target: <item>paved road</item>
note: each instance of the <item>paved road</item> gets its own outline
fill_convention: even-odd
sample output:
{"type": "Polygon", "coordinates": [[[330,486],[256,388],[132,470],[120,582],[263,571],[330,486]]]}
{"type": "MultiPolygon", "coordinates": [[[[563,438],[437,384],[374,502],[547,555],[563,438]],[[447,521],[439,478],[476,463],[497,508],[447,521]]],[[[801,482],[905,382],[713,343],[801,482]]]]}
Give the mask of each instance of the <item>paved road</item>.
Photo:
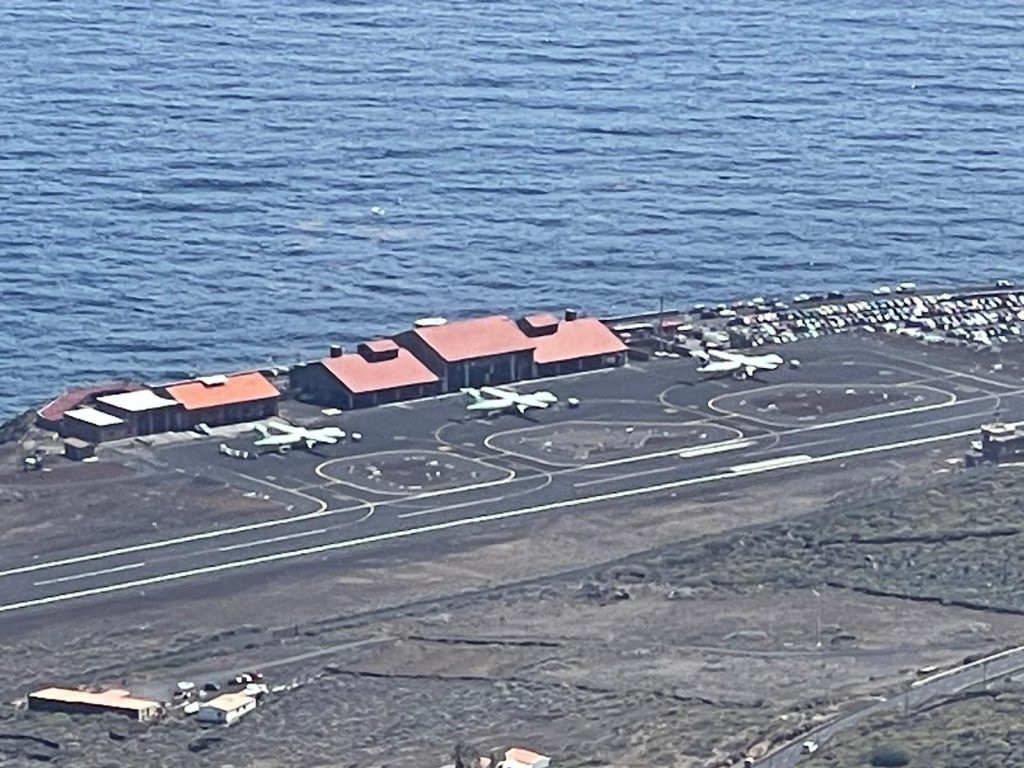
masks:
{"type": "MultiPolygon", "coordinates": [[[[906,452],[939,447],[954,455],[998,405],[1004,411],[1024,411],[1024,393],[1008,383],[970,381],[955,373],[936,373],[902,359],[897,381],[927,381],[951,396],[912,400],[864,413],[785,423],[772,423],[770,414],[741,413],[744,397],[729,399],[733,413],[707,408],[708,401],[738,389],[753,396],[757,382],[680,382],[658,373],[661,369],[621,371],[552,384],[555,389],[588,392],[585,415],[588,421],[692,421],[696,426],[689,443],[640,449],[611,459],[584,460],[568,467],[541,455],[497,453],[495,434],[580,419],[581,413],[566,410],[541,413],[535,424],[506,416],[490,422],[456,420],[462,406],[452,399],[363,414],[367,433],[404,437],[401,443],[368,442],[347,448],[346,459],[387,449],[447,449],[447,455],[486,460],[497,469],[459,487],[400,494],[345,488],[341,503],[333,503],[339,485],[326,482],[332,461],[321,462],[305,454],[215,465],[216,471],[234,473],[238,482],[292,498],[296,510],[285,518],[169,538],[127,542],[120,546],[97,547],[0,564],[0,614],[44,611],[64,604],[215,575],[221,577],[299,560],[338,558],[348,552],[429,537],[443,537],[456,531],[627,502],[635,504],[672,493],[685,496],[716,485],[739,486],[779,474],[808,472],[838,466],[858,467],[906,452]],[[636,393],[641,379],[651,391],[636,393]]],[[[780,382],[827,381],[835,367],[822,364],[818,380],[811,365],[798,373],[780,374],[780,382]]],[[[205,443],[171,451],[166,454],[187,464],[198,455],[212,455],[213,449],[205,443]]],[[[893,370],[892,361],[873,361],[874,369],[893,370]]]]}
{"type": "Polygon", "coordinates": [[[948,670],[915,682],[909,689],[892,695],[886,699],[868,704],[809,731],[792,741],[780,746],[769,754],[753,763],[756,768],[789,768],[799,762],[804,755],[802,744],[809,739],[823,745],[840,733],[856,727],[874,715],[893,710],[909,713],[926,703],[954,696],[964,691],[1024,669],[1024,646],[995,653],[959,667],[948,670]]]}

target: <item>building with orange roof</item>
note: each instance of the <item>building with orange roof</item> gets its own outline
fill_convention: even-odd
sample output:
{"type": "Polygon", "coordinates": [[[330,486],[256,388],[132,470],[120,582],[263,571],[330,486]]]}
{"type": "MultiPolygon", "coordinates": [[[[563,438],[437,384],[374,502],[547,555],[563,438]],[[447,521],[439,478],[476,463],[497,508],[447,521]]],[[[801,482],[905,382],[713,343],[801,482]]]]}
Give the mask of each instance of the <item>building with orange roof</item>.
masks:
{"type": "Polygon", "coordinates": [[[440,378],[409,351],[390,339],[379,339],[359,344],[355,353],[344,353],[341,347],[332,347],[330,356],[317,361],[294,366],[289,373],[289,384],[300,399],[326,406],[338,407],[346,410],[436,395],[440,390],[440,378]]]}
{"type": "Polygon", "coordinates": [[[597,318],[589,317],[579,317],[574,310],[567,310],[562,320],[549,313],[530,315],[519,320],[519,327],[534,345],[533,358],[535,376],[543,377],[575,373],[605,367],[621,366],[626,362],[627,347],[619,337],[597,318]]]}
{"type": "Polygon", "coordinates": [[[440,379],[440,391],[449,392],[463,388],[503,384],[532,377],[532,354],[534,345],[518,325],[504,314],[447,322],[433,322],[428,325],[421,325],[398,335],[395,340],[418,358],[440,379]]]}
{"type": "Polygon", "coordinates": [[[106,713],[127,716],[139,721],[147,721],[156,718],[163,711],[160,702],[133,697],[128,690],[112,689],[100,691],[91,691],[54,687],[49,687],[28,694],[27,701],[29,710],[90,714],[101,714],[106,713]]]}
{"type": "Polygon", "coordinates": [[[190,429],[202,423],[212,427],[263,419],[277,414],[280,392],[261,372],[249,372],[229,375],[204,376],[193,380],[167,385],[163,389],[167,397],[182,405],[182,415],[177,426],[182,429],[190,429]]]}

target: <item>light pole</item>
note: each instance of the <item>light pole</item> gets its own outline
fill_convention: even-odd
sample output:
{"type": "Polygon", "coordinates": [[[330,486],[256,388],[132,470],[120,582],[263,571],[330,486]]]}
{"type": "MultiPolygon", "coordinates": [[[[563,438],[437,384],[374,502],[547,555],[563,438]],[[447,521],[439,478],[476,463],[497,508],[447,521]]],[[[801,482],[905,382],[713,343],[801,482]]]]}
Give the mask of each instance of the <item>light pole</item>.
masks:
{"type": "Polygon", "coordinates": [[[812,588],[811,592],[815,595],[816,601],[816,634],[815,632],[816,642],[815,647],[819,649],[822,647],[821,632],[822,626],[821,622],[822,608],[822,594],[817,590],[812,588]]]}
{"type": "Polygon", "coordinates": [[[657,336],[658,338],[658,346],[659,350],[664,350],[665,346],[664,331],[664,295],[659,295],[659,310],[657,336]]]}

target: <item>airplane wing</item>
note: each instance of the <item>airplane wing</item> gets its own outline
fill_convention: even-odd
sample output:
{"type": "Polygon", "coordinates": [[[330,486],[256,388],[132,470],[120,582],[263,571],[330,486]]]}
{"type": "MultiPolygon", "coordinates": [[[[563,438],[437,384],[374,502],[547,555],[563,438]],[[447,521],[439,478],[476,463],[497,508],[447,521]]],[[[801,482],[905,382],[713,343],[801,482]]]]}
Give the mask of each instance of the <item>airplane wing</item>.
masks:
{"type": "Polygon", "coordinates": [[[512,398],[494,398],[490,399],[482,399],[467,405],[467,410],[474,411],[485,411],[504,410],[516,404],[516,400],[512,398]]]}
{"type": "Polygon", "coordinates": [[[707,349],[707,355],[714,358],[719,361],[737,362],[739,358],[744,356],[722,350],[707,349]]]}
{"type": "Polygon", "coordinates": [[[310,430],[306,430],[304,434],[307,438],[315,441],[333,444],[344,438],[347,434],[343,430],[337,427],[324,427],[318,429],[310,430]]]}
{"type": "Polygon", "coordinates": [[[522,395],[517,397],[516,401],[521,411],[527,408],[548,408],[555,400],[541,395],[541,393],[534,394],[522,395]]]}
{"type": "Polygon", "coordinates": [[[494,399],[512,398],[517,397],[517,394],[509,390],[503,388],[490,386],[484,386],[479,390],[482,394],[494,399]]]}
{"type": "Polygon", "coordinates": [[[256,447],[290,445],[299,441],[302,437],[292,434],[279,434],[275,435],[268,435],[254,442],[256,447]]]}
{"type": "Polygon", "coordinates": [[[741,367],[740,363],[733,361],[720,360],[722,361],[710,362],[697,368],[697,371],[703,373],[720,373],[729,372],[737,370],[741,367]]]}

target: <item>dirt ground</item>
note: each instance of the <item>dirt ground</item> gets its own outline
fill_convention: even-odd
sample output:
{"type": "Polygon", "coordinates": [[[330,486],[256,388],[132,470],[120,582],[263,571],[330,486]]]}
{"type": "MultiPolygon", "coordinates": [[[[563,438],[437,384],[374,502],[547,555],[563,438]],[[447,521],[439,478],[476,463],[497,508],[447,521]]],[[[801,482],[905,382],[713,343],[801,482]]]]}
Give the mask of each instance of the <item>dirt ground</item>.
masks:
{"type": "Polygon", "coordinates": [[[15,452],[10,446],[0,446],[0,559],[27,547],[41,556],[52,551],[62,551],[91,542],[118,541],[126,544],[135,537],[152,534],[156,531],[169,535],[202,527],[230,524],[239,520],[253,521],[281,514],[285,505],[256,492],[245,493],[209,478],[141,467],[131,468],[112,462],[90,464],[76,463],[57,457],[47,463],[47,472],[24,472],[16,468],[15,452]]]}
{"type": "MultiPolygon", "coordinates": [[[[536,520],[530,547],[498,530],[454,542],[448,555],[425,561],[413,551],[397,569],[393,551],[386,561],[370,556],[330,576],[313,563],[229,593],[213,582],[176,600],[172,596],[120,622],[116,600],[105,617],[68,615],[0,646],[0,680],[7,699],[58,677],[156,691],[180,679],[206,679],[253,666],[264,668],[271,682],[291,685],[234,729],[208,731],[177,715],[149,728],[110,718],[29,713],[0,706],[0,766],[8,764],[218,766],[440,766],[460,738],[482,747],[520,743],[555,756],[560,766],[648,765],[707,766],[761,751],[848,703],[904,685],[922,664],[951,665],[969,655],[1017,642],[1024,625],[1024,606],[1018,594],[1024,475],[1012,468],[931,475],[927,486],[899,484],[908,467],[886,464],[869,478],[826,472],[787,482],[785,497],[773,485],[753,486],[685,502],[667,495],[625,516],[615,509],[536,520]]],[[[920,457],[922,467],[943,465],[936,455],[920,457]]]]}
{"type": "Polygon", "coordinates": [[[679,449],[706,444],[735,437],[736,431],[711,424],[640,423],[632,425],[579,421],[509,431],[495,436],[490,442],[496,448],[566,466],[590,460],[613,460],[633,455],[642,450],[651,451],[679,449]]]}

